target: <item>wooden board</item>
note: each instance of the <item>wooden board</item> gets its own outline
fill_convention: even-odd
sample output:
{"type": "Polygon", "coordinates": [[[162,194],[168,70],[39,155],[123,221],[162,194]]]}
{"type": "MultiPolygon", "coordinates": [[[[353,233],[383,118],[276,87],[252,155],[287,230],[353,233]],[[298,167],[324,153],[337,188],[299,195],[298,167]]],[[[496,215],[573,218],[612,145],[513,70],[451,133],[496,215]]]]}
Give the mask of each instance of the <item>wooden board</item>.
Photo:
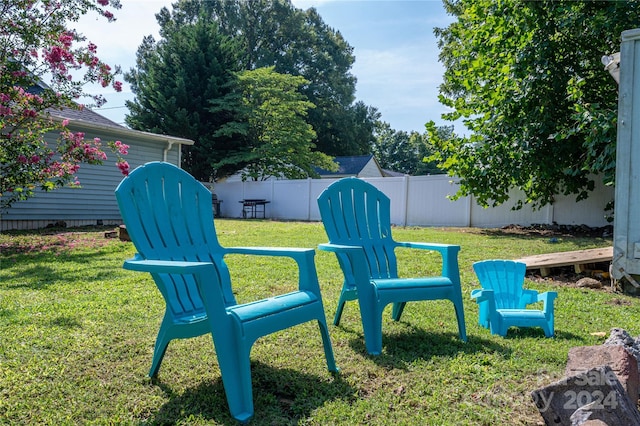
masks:
{"type": "Polygon", "coordinates": [[[613,247],[602,248],[544,254],[525,257],[517,260],[526,264],[528,269],[540,269],[542,277],[550,274],[550,268],[573,265],[577,273],[582,272],[582,267],[587,264],[612,261],[613,253],[613,247]]]}

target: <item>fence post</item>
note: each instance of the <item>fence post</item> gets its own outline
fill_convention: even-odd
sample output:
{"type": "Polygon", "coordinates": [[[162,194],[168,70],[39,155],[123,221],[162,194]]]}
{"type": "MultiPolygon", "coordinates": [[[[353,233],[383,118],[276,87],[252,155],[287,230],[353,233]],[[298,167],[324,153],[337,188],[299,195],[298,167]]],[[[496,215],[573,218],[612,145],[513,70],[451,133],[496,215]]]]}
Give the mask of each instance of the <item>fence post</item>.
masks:
{"type": "Polygon", "coordinates": [[[408,176],[404,175],[403,176],[402,180],[403,186],[403,215],[402,213],[403,221],[402,226],[407,226],[408,208],[409,197],[408,196],[409,184],[409,180],[408,176]]]}
{"type": "Polygon", "coordinates": [[[307,219],[305,220],[310,221],[311,219],[312,199],[311,195],[312,189],[312,181],[311,177],[307,177],[307,196],[308,200],[307,207],[307,219]]]}

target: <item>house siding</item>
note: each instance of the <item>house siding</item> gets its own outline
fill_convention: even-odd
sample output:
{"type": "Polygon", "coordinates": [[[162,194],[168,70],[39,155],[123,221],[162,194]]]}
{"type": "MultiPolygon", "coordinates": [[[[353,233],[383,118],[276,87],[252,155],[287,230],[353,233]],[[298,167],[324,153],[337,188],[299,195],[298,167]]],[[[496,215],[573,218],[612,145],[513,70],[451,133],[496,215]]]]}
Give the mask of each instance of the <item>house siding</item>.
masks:
{"type": "Polygon", "coordinates": [[[382,170],[378,166],[373,156],[370,161],[369,160],[360,172],[356,175],[361,178],[378,177],[383,177],[382,170]]]}
{"type": "MultiPolygon", "coordinates": [[[[116,128],[112,131],[85,131],[85,138],[89,140],[100,136],[108,159],[101,165],[81,164],[77,176],[82,188],[61,188],[50,192],[38,191],[34,197],[24,201],[17,202],[0,216],[0,231],[15,229],[30,229],[42,227],[64,221],[67,226],[106,224],[118,224],[121,219],[114,193],[115,189],[124,176],[115,165],[115,156],[106,145],[107,141],[119,140],[130,146],[128,154],[124,157],[132,169],[149,161],[163,161],[168,143],[160,139],[156,140],[147,137],[138,139],[129,132],[124,135],[116,128]]],[[[178,165],[180,144],[174,143],[166,155],[166,161],[178,165]]],[[[44,138],[50,143],[55,143],[57,134],[49,134],[44,138]]],[[[81,131],[81,129],[69,126],[71,131],[81,131]]]]}

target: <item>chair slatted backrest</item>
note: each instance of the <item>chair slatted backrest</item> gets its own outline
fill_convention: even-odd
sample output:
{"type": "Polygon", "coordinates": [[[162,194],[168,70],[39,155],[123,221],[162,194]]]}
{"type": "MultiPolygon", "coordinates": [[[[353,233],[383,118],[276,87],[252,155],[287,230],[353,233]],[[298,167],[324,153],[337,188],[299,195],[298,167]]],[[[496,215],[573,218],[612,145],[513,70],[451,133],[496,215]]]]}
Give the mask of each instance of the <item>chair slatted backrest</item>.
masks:
{"type": "MultiPolygon", "coordinates": [[[[374,186],[358,178],[345,178],[335,182],[325,189],[318,198],[318,204],[323,223],[330,243],[337,244],[363,247],[368,261],[370,276],[374,278],[397,278],[397,262],[394,250],[396,244],[391,235],[390,212],[390,201],[388,197],[374,186]]],[[[337,255],[344,272],[351,270],[347,257],[343,255],[337,255]]],[[[347,281],[353,281],[347,276],[347,281]]]]}
{"type": "MultiPolygon", "coordinates": [[[[153,162],[137,168],[126,178],[122,181],[116,190],[116,196],[126,229],[141,259],[153,260],[211,261],[216,265],[217,273],[227,307],[236,303],[230,285],[230,279],[227,267],[223,260],[224,252],[217,239],[213,220],[211,192],[186,172],[168,163],[153,162]]],[[[204,308],[194,280],[191,276],[168,274],[154,274],[154,279],[159,289],[173,313],[178,316],[195,312],[201,312],[204,308]]]]}
{"type": "Polygon", "coordinates": [[[485,289],[490,289],[494,291],[495,304],[497,309],[521,309],[525,307],[523,303],[523,286],[526,273],[526,264],[519,262],[508,260],[489,260],[474,263],[473,267],[479,279],[480,285],[485,289]]]}

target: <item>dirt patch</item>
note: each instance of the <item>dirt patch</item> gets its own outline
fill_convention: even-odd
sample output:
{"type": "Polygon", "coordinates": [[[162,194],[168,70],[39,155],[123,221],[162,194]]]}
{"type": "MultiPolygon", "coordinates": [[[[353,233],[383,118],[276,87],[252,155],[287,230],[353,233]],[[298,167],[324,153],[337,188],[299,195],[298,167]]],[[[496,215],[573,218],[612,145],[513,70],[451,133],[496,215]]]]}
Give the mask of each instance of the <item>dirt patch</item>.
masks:
{"type": "Polygon", "coordinates": [[[510,225],[501,228],[497,231],[504,234],[509,234],[548,237],[575,237],[598,238],[611,238],[613,235],[613,226],[609,225],[602,227],[591,227],[584,225],[562,225],[554,224],[550,225],[544,224],[534,224],[530,226],[510,225]]]}
{"type": "Polygon", "coordinates": [[[528,271],[526,277],[529,280],[542,283],[559,286],[590,289],[596,291],[616,292],[615,287],[612,287],[610,279],[607,272],[609,265],[602,262],[601,269],[590,270],[584,273],[576,273],[572,266],[552,268],[552,273],[548,276],[542,277],[537,270],[528,271]],[[600,282],[601,286],[599,288],[587,287],[583,287],[577,283],[584,277],[592,278],[600,282]]]}

